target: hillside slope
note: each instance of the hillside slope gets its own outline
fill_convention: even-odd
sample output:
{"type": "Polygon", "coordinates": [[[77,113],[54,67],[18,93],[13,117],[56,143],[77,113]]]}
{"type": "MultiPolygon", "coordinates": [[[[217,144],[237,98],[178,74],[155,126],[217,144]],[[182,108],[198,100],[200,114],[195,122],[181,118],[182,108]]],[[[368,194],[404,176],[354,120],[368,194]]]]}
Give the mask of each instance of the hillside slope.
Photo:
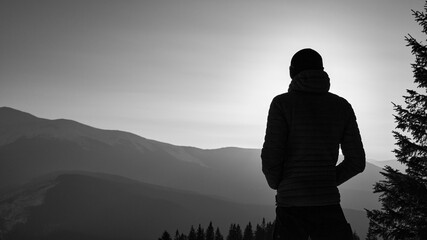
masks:
{"type": "Polygon", "coordinates": [[[60,239],[76,237],[80,239],[157,239],[164,230],[174,231],[178,228],[182,231],[187,231],[191,225],[201,224],[206,225],[211,221],[226,231],[230,223],[245,224],[250,221],[259,223],[264,216],[272,220],[274,211],[273,206],[269,207],[254,205],[237,204],[187,191],[182,191],[139,182],[117,176],[102,174],[80,173],[64,173],[54,176],[47,177],[40,181],[30,184],[6,195],[0,199],[0,215],[4,224],[2,227],[12,239],[60,239]]]}

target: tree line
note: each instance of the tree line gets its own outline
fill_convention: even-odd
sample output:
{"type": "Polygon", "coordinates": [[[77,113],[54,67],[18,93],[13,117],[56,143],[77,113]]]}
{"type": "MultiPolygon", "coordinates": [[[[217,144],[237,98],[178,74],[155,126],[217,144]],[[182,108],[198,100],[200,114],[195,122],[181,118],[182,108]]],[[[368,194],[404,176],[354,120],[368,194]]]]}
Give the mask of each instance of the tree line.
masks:
{"type": "Polygon", "coordinates": [[[227,235],[223,235],[218,227],[215,228],[211,221],[206,229],[206,230],[199,224],[196,230],[193,225],[190,228],[189,232],[186,234],[176,230],[174,235],[172,236],[168,231],[164,231],[162,235],[158,240],[265,240],[272,239],[274,227],[274,222],[266,222],[265,218],[263,218],[262,223],[253,227],[250,221],[243,229],[239,224],[232,223],[228,230],[227,235]]]}
{"type": "MultiPolygon", "coordinates": [[[[168,231],[164,231],[162,235],[158,240],[269,240],[273,239],[274,226],[274,222],[266,222],[264,217],[261,223],[253,227],[250,221],[243,230],[239,224],[231,224],[229,228],[227,236],[223,235],[217,226],[216,231],[211,221],[206,230],[199,224],[196,230],[192,225],[188,233],[188,234],[181,233],[177,229],[173,237],[168,231]]],[[[353,239],[356,240],[360,240],[360,239],[356,232],[353,232],[353,239]]]]}

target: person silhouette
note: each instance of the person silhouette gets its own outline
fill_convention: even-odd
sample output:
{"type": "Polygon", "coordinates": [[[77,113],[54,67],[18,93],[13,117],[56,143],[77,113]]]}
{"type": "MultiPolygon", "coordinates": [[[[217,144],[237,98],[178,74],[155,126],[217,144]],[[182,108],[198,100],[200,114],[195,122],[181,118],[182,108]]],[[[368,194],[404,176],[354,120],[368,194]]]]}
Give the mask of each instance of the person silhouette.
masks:
{"type": "Polygon", "coordinates": [[[322,56],[313,49],[307,48],[299,51],[292,57],[289,69],[291,80],[288,91],[273,98],[269,109],[264,144],[261,152],[262,170],[270,187],[277,191],[276,198],[276,221],[274,235],[274,239],[307,240],[309,236],[312,240],[328,239],[347,240],[353,239],[351,226],[347,222],[340,204],[340,197],[338,186],[364,170],[366,163],[365,153],[355,115],[351,105],[343,98],[329,92],[330,82],[328,74],[324,71],[322,56]],[[345,159],[337,165],[340,147],[345,159]]]}

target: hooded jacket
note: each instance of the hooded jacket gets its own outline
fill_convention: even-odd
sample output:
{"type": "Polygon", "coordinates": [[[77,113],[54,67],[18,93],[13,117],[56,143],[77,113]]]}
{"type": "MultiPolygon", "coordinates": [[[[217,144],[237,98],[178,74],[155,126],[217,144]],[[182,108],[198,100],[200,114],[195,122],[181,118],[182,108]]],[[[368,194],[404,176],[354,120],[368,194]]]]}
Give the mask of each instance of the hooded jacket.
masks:
{"type": "Polygon", "coordinates": [[[277,190],[276,201],[277,206],[319,206],[339,204],[340,200],[338,186],[364,170],[365,166],[365,154],[354,112],[350,104],[343,98],[329,92],[330,82],[328,75],[322,70],[308,70],[300,73],[293,78],[289,86],[288,92],[277,96],[273,99],[269,110],[265,140],[261,154],[262,162],[262,170],[270,187],[277,190]],[[337,165],[340,146],[345,159],[337,165]]]}

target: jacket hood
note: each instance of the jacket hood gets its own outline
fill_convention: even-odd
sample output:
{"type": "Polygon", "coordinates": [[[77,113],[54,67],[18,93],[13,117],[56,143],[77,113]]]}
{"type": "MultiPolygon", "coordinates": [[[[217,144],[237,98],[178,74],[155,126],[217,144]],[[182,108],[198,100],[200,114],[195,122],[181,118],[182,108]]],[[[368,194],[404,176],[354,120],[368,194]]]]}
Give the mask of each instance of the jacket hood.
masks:
{"type": "Polygon", "coordinates": [[[293,78],[289,86],[288,92],[297,91],[317,93],[325,93],[329,91],[330,87],[330,80],[328,75],[325,71],[321,70],[307,70],[300,73],[293,78]]]}

